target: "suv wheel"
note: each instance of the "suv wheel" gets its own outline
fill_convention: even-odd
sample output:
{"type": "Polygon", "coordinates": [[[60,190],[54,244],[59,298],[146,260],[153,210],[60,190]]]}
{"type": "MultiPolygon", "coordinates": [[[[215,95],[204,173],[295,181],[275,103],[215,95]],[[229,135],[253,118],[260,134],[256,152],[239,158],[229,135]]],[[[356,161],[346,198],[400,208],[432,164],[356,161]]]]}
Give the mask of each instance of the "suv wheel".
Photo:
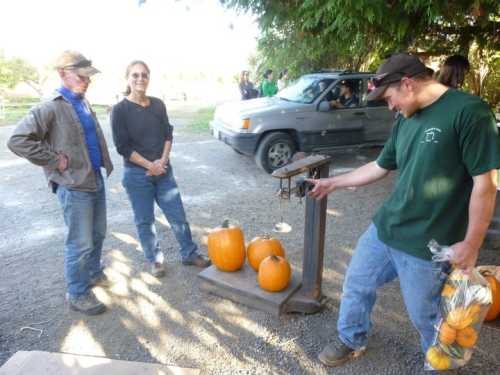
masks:
{"type": "Polygon", "coordinates": [[[289,162],[296,150],[295,142],[289,134],[281,132],[275,132],[267,135],[262,139],[258,147],[255,157],[256,162],[259,167],[268,173],[271,173],[275,170],[283,166],[289,162]]]}

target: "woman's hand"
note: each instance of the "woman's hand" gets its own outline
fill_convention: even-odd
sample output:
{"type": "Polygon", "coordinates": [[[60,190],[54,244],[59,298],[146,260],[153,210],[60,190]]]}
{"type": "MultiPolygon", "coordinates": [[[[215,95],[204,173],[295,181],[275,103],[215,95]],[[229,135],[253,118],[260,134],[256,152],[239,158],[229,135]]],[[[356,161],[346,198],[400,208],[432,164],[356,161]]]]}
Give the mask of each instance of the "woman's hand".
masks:
{"type": "Polygon", "coordinates": [[[151,163],[146,174],[146,175],[151,176],[158,176],[162,175],[166,173],[167,164],[161,159],[158,159],[151,163]]]}

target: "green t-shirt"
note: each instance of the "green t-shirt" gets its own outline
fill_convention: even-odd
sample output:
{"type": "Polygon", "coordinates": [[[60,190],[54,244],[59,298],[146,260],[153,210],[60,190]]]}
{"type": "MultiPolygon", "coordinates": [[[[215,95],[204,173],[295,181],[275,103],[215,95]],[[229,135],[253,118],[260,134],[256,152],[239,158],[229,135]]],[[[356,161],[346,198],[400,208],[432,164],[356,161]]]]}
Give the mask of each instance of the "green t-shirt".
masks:
{"type": "Polygon", "coordinates": [[[261,86],[262,92],[262,96],[267,97],[273,96],[278,92],[278,88],[276,84],[276,82],[265,79],[262,83],[262,88],[261,86]]]}
{"type": "Polygon", "coordinates": [[[380,240],[391,247],[424,259],[431,259],[431,254],[426,245],[432,239],[443,245],[449,245],[464,240],[468,223],[468,207],[473,184],[472,177],[500,167],[500,143],[494,117],[487,104],[478,97],[450,88],[435,102],[419,111],[409,118],[399,117],[390,136],[377,160],[379,166],[388,170],[399,170],[394,190],[375,215],[374,220],[380,240]]]}

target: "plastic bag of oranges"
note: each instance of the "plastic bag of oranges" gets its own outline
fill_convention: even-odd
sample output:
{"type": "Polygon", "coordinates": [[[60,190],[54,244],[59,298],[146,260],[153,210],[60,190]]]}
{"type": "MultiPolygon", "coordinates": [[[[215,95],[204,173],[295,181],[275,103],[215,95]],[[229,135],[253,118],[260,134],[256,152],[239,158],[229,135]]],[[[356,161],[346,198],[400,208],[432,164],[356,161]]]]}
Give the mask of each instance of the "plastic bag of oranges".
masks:
{"type": "MultiPolygon", "coordinates": [[[[486,314],[490,307],[492,299],[490,285],[476,269],[468,274],[458,269],[454,269],[447,278],[441,293],[441,318],[436,327],[435,336],[433,343],[426,353],[425,370],[440,370],[453,369],[464,366],[470,359],[486,314]]],[[[428,247],[434,246],[433,253],[437,254],[435,242],[428,247]]],[[[441,248],[448,252],[451,248],[441,248]]]]}

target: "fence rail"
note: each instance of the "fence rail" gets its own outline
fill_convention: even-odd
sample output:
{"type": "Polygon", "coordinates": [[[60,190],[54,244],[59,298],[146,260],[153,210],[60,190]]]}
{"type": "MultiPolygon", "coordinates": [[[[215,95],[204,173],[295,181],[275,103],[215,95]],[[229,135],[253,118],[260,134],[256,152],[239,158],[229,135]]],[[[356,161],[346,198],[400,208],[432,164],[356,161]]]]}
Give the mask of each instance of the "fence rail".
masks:
{"type": "MultiPolygon", "coordinates": [[[[26,100],[15,102],[17,101],[8,101],[0,99],[0,126],[14,125],[23,117],[28,113],[31,108],[40,102],[40,100],[32,100],[30,101],[26,100]]],[[[108,106],[96,104],[97,105],[92,105],[92,107],[98,116],[102,117],[106,115],[108,106]]]]}

